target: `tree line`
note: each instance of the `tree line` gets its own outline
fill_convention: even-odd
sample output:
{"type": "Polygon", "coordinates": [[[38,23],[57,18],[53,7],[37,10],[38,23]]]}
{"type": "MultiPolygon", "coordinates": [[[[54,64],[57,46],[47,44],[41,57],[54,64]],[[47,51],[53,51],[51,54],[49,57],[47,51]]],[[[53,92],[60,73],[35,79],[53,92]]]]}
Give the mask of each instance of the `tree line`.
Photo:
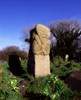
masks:
{"type": "MultiPolygon", "coordinates": [[[[81,23],[78,21],[73,19],[71,20],[64,20],[53,22],[51,22],[48,26],[50,30],[51,34],[51,36],[50,40],[52,41],[52,38],[54,38],[56,39],[52,42],[51,43],[50,57],[51,61],[53,61],[55,56],[59,56],[63,58],[64,60],[67,53],[68,56],[69,54],[69,60],[72,60],[81,61],[81,55],[80,57],[81,53],[81,42],[80,44],[81,40],[81,23]],[[56,44],[54,46],[54,44],[56,40],[56,44]]],[[[24,41],[28,43],[29,43],[29,32],[25,27],[23,32],[24,34],[24,41]]]]}
{"type": "Polygon", "coordinates": [[[9,56],[16,56],[20,57],[21,60],[27,60],[27,54],[24,50],[20,50],[19,47],[15,46],[10,46],[8,47],[7,47],[1,51],[0,52],[0,60],[7,61],[9,58],[9,56]]]}
{"type": "Polygon", "coordinates": [[[68,20],[62,20],[64,21],[59,21],[55,23],[51,23],[50,26],[50,30],[53,35],[55,38],[57,42],[56,41],[56,46],[52,46],[51,51],[51,53],[50,53],[52,57],[59,55],[57,56],[61,56],[64,60],[66,54],[70,55],[69,56],[69,60],[75,60],[79,61],[80,60],[81,62],[81,55],[80,57],[81,51],[81,42],[80,44],[81,40],[81,23],[79,23],[79,22],[75,20],[71,20],[67,21],[68,20]]]}
{"type": "MultiPolygon", "coordinates": [[[[49,27],[51,34],[50,38],[51,42],[50,56],[50,60],[53,61],[54,61],[55,56],[59,56],[64,59],[65,59],[65,56],[68,55],[69,55],[69,60],[81,61],[81,23],[79,21],[73,20],[62,20],[60,21],[52,22],[46,27],[49,27]],[[53,43],[52,41],[53,39],[53,43]]],[[[14,54],[19,56],[23,59],[27,59],[27,55],[29,54],[26,54],[26,52],[19,50],[19,48],[15,46],[15,47],[13,46],[9,46],[11,47],[6,47],[4,50],[0,51],[0,59],[6,60],[6,56],[11,54],[12,55],[14,54]]],[[[30,34],[30,32],[33,27],[30,27],[30,29],[24,28],[23,31],[24,35],[23,33],[23,38],[25,42],[29,44],[30,34]]]]}

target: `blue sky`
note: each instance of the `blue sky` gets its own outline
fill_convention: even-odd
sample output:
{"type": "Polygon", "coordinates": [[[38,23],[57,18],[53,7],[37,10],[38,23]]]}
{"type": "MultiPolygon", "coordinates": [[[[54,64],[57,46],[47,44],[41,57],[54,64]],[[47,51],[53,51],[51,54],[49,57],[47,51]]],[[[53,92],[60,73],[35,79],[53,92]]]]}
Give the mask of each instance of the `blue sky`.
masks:
{"type": "Polygon", "coordinates": [[[0,49],[2,49],[6,47],[6,46],[10,46],[15,45],[21,47],[25,43],[20,39],[22,35],[22,30],[24,27],[28,27],[33,24],[37,24],[38,23],[46,25],[53,21],[61,20],[65,19],[69,19],[74,18],[79,20],[80,22],[81,20],[81,0],[0,0],[0,49]]]}

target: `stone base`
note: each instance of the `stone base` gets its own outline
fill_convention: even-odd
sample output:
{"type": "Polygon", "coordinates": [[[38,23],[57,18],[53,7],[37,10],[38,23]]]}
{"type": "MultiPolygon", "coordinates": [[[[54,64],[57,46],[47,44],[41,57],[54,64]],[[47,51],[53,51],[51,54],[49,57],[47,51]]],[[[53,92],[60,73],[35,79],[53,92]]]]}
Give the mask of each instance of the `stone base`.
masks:
{"type": "Polygon", "coordinates": [[[35,76],[35,77],[39,77],[49,75],[50,73],[50,60],[49,55],[33,55],[33,56],[29,58],[28,65],[28,72],[29,72],[35,76]]]}

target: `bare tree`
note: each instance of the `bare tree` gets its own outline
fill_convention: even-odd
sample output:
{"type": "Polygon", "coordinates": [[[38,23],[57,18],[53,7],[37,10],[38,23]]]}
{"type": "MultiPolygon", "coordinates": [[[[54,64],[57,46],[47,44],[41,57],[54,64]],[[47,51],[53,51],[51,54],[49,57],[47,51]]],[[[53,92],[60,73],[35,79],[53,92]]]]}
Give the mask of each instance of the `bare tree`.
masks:
{"type": "Polygon", "coordinates": [[[7,55],[6,54],[3,50],[1,51],[0,52],[0,60],[5,61],[7,60],[7,55]]]}
{"type": "Polygon", "coordinates": [[[31,26],[27,28],[25,26],[22,30],[23,35],[22,38],[24,41],[29,43],[30,35],[30,30],[34,28],[34,25],[31,25],[31,26]]]}
{"type": "Polygon", "coordinates": [[[55,48],[54,49],[54,53],[53,51],[54,55],[58,55],[64,58],[66,54],[69,54],[71,59],[72,58],[73,58],[74,53],[75,55],[76,50],[78,47],[78,42],[76,42],[80,39],[78,38],[81,34],[81,25],[78,21],[74,20],[68,20],[70,21],[64,20],[60,21],[54,23],[52,23],[48,26],[50,26],[50,30],[53,35],[56,39],[57,43],[55,48]]]}
{"type": "Polygon", "coordinates": [[[10,47],[6,47],[4,50],[4,52],[8,55],[18,55],[19,57],[19,52],[20,50],[18,46],[8,46],[10,47]]]}

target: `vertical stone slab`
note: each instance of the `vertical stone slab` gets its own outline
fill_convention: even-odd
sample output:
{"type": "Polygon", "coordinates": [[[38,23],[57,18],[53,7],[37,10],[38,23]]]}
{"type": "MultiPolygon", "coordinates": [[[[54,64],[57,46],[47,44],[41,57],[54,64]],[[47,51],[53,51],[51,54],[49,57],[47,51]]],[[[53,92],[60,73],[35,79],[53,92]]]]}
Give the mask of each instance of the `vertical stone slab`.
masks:
{"type": "Polygon", "coordinates": [[[51,74],[50,73],[50,62],[49,55],[35,55],[35,77],[44,76],[51,74]]]}

